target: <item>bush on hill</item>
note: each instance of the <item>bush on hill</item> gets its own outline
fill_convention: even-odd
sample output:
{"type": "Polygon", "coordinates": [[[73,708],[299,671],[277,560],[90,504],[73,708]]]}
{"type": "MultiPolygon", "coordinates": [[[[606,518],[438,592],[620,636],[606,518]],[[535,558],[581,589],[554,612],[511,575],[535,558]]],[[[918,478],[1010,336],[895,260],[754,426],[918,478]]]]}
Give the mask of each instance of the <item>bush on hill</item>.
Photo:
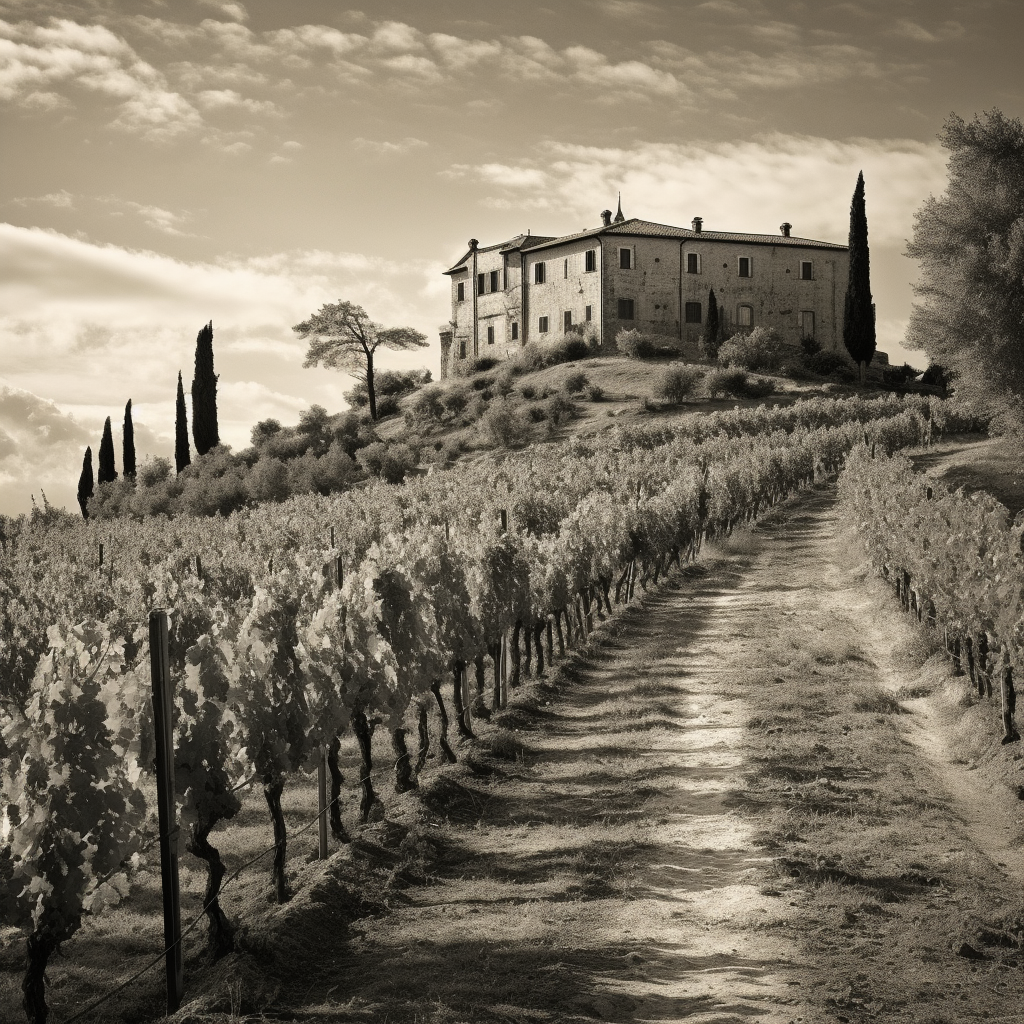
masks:
{"type": "Polygon", "coordinates": [[[738,367],[749,370],[766,371],[776,370],[781,362],[783,351],[783,343],[780,335],[774,328],[756,327],[752,331],[735,334],[720,346],[717,359],[720,366],[738,367]]]}
{"type": "MultiPolygon", "coordinates": [[[[400,397],[413,391],[422,386],[431,382],[433,376],[428,368],[406,371],[379,370],[374,374],[374,388],[379,410],[381,399],[389,396],[400,397]]],[[[353,409],[361,409],[368,406],[369,400],[365,381],[357,381],[353,388],[343,394],[353,409]]]]}
{"type": "Polygon", "coordinates": [[[692,395],[697,391],[704,377],[703,371],[696,366],[670,366],[664,373],[658,383],[656,396],[671,404],[679,404],[692,395]]]}

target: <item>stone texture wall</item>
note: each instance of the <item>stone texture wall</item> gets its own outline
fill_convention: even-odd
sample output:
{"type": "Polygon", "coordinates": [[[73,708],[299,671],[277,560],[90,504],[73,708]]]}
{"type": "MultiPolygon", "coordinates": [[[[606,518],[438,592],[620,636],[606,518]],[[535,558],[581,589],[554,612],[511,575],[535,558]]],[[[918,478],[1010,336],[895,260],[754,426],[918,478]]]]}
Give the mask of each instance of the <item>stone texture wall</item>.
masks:
{"type": "Polygon", "coordinates": [[[533,254],[527,253],[525,261],[526,293],[525,311],[526,341],[542,344],[560,341],[564,338],[564,314],[570,311],[573,324],[584,323],[587,305],[591,307],[593,320],[600,328],[601,302],[601,251],[599,241],[592,238],[543,249],[533,254]],[[585,271],[585,254],[588,249],[596,252],[596,271],[585,271]],[[540,263],[545,264],[545,284],[535,284],[535,266],[540,263]],[[538,323],[543,316],[548,316],[548,331],[541,334],[538,323]]]}

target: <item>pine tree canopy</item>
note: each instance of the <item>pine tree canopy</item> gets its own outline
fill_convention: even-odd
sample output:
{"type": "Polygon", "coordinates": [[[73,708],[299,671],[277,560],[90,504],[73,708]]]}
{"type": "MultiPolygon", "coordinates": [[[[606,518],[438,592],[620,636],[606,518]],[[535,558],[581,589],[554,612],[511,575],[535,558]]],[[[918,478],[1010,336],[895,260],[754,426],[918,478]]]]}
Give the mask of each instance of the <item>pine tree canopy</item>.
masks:
{"type": "Polygon", "coordinates": [[[136,457],[132,416],[132,403],[130,398],[126,404],[123,431],[123,443],[122,472],[127,479],[134,479],[136,475],[136,457]]]}
{"type": "Polygon", "coordinates": [[[179,370],[177,385],[175,435],[175,456],[176,472],[180,473],[191,462],[186,407],[181,373],[179,370]]]}
{"type": "Polygon", "coordinates": [[[195,357],[195,368],[191,391],[192,397],[192,432],[197,454],[203,455],[220,444],[217,413],[217,376],[214,369],[212,321],[201,329],[197,337],[195,357]]]}
{"type": "Polygon", "coordinates": [[[1024,435],[1024,124],[994,109],[968,122],[954,114],[948,118],[938,139],[950,153],[947,188],[943,195],[929,197],[915,215],[914,232],[906,254],[920,263],[921,275],[914,291],[919,300],[912,309],[906,342],[909,347],[924,349],[930,359],[949,370],[956,393],[995,417],[1000,427],[1024,435]]]}
{"type": "Polygon", "coordinates": [[[115,481],[118,475],[115,466],[115,459],[110,417],[106,417],[98,457],[98,465],[97,482],[101,484],[115,481]]]}
{"type": "Polygon", "coordinates": [[[851,204],[849,242],[849,276],[844,308],[843,337],[844,343],[852,359],[859,364],[870,364],[876,350],[875,316],[870,287],[870,275],[868,237],[863,173],[859,172],[851,204]]]}
{"type": "Polygon", "coordinates": [[[299,337],[309,342],[303,367],[314,367],[322,363],[325,367],[350,372],[366,384],[371,419],[376,420],[376,397],[374,383],[374,354],[378,347],[405,350],[429,346],[426,336],[409,327],[384,328],[371,320],[363,308],[347,301],[340,301],[334,304],[326,304],[308,319],[292,327],[299,337]]]}
{"type": "Polygon", "coordinates": [[[88,500],[94,495],[94,478],[91,447],[87,447],[84,454],[82,471],[78,482],[77,497],[82,512],[83,518],[88,519],[88,500]]]}

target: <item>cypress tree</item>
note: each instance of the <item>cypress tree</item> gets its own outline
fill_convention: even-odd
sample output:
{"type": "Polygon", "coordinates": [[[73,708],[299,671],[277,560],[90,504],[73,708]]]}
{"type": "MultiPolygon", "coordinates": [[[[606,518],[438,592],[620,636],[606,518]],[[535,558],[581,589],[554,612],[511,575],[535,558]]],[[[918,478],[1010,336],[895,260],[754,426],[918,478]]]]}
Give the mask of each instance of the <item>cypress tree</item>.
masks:
{"type": "Polygon", "coordinates": [[[123,473],[125,478],[134,480],[136,475],[136,457],[132,416],[132,402],[130,398],[126,404],[123,431],[123,473]]]}
{"type": "Polygon", "coordinates": [[[99,450],[97,482],[101,484],[115,481],[118,475],[115,466],[115,459],[110,417],[106,417],[104,428],[99,450]]]}
{"type": "Polygon", "coordinates": [[[710,289],[708,303],[707,316],[705,321],[701,344],[706,357],[713,358],[717,355],[719,344],[719,314],[717,300],[713,289],[710,289]]]}
{"type": "Polygon", "coordinates": [[[175,454],[176,472],[179,473],[190,464],[190,449],[188,433],[187,414],[181,373],[179,370],[177,385],[175,437],[175,454]]]}
{"type": "Polygon", "coordinates": [[[865,379],[866,367],[871,361],[876,350],[875,313],[870,288],[868,234],[866,214],[863,172],[860,171],[851,204],[849,243],[849,278],[844,307],[843,340],[850,355],[860,368],[861,382],[865,379]]]}
{"type": "Polygon", "coordinates": [[[194,376],[191,390],[192,398],[192,431],[197,455],[203,455],[220,443],[217,418],[216,399],[217,376],[214,372],[212,321],[202,328],[197,337],[194,376]]]}
{"type": "Polygon", "coordinates": [[[78,484],[77,496],[84,520],[89,518],[87,503],[94,493],[94,478],[91,447],[87,447],[84,454],[82,470],[78,484]]]}

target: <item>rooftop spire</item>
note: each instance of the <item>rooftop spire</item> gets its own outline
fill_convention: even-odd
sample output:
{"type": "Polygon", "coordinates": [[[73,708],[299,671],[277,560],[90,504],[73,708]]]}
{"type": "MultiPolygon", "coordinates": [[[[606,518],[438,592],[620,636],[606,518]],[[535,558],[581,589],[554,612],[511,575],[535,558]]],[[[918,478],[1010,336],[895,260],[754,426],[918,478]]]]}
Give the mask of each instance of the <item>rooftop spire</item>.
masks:
{"type": "Polygon", "coordinates": [[[615,223],[622,223],[625,219],[621,207],[621,191],[618,194],[618,205],[616,214],[613,221],[615,223]]]}

